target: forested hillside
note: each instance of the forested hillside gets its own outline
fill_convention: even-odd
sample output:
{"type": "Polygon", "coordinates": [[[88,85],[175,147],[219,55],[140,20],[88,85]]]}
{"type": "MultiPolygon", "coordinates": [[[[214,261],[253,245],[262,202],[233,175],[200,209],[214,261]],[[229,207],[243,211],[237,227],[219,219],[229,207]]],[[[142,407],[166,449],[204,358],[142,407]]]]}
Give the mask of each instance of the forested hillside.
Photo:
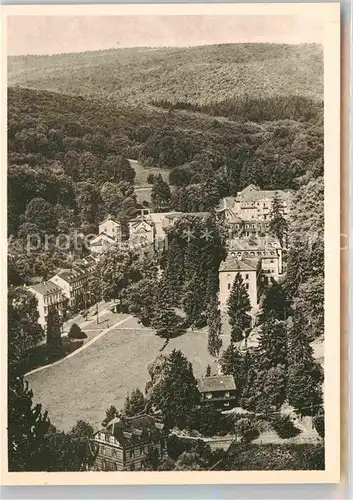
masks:
{"type": "MultiPolygon", "coordinates": [[[[164,208],[191,212],[209,210],[224,196],[232,195],[252,182],[265,189],[297,189],[303,180],[323,175],[322,52],[317,45],[292,46],[257,44],[232,44],[189,48],[129,49],[51,56],[30,56],[9,58],[9,83],[21,85],[8,88],[8,233],[15,237],[15,247],[10,253],[15,267],[12,282],[21,282],[34,274],[47,275],[55,265],[65,265],[69,254],[32,253],[29,257],[17,258],[24,253],[17,243],[25,241],[29,234],[69,234],[78,229],[85,234],[97,232],[98,221],[109,212],[124,222],[133,215],[138,207],[134,184],[135,174],[127,159],[138,160],[143,169],[167,169],[172,192],[162,202],[164,208]]],[[[160,193],[154,193],[154,200],[161,202],[160,193]]],[[[159,190],[170,193],[162,184],[159,190]]]]}
{"type": "Polygon", "coordinates": [[[321,101],[323,97],[323,61],[322,48],[315,44],[289,45],[265,44],[225,44],[185,48],[135,48],[49,56],[26,56],[10,57],[8,61],[8,73],[9,85],[20,85],[25,87],[63,92],[68,94],[111,99],[118,103],[149,103],[156,100],[167,100],[173,103],[180,102],[203,105],[237,99],[247,96],[251,98],[265,98],[277,96],[298,96],[321,101]]]}
{"type": "MultiPolygon", "coordinates": [[[[9,232],[15,235],[24,221],[22,217],[29,202],[38,196],[51,203],[75,210],[82,224],[95,224],[111,204],[114,195],[118,206],[126,198],[133,197],[134,174],[126,161],[127,157],[138,159],[145,166],[156,166],[170,170],[170,183],[182,189],[176,190],[174,204],[179,205],[180,197],[192,199],[204,198],[210,190],[201,184],[208,183],[215,193],[216,200],[253,182],[264,188],[298,188],[298,178],[306,174],[322,175],[323,144],[322,117],[308,123],[290,120],[269,122],[261,125],[213,119],[205,115],[192,113],[155,111],[131,107],[117,107],[82,98],[24,89],[10,89],[8,103],[9,201],[10,214],[9,232]]],[[[184,206],[185,211],[201,208],[184,206]]]]}

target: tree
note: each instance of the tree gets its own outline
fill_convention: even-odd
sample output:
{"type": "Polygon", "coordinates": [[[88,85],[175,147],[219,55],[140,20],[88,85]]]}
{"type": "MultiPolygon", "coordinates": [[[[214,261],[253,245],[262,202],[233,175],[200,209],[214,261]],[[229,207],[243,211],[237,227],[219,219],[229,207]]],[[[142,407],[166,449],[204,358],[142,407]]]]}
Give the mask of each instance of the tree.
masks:
{"type": "Polygon", "coordinates": [[[194,377],[191,364],[181,352],[174,349],[163,361],[156,372],[156,366],[151,373],[152,377],[152,384],[149,389],[149,394],[150,400],[154,407],[161,412],[165,424],[169,427],[176,425],[180,428],[184,428],[189,414],[192,408],[199,403],[200,399],[195,377],[194,377]]]}
{"type": "Polygon", "coordinates": [[[28,351],[36,345],[44,336],[44,331],[38,322],[39,314],[37,307],[37,300],[33,294],[23,288],[17,287],[9,287],[8,293],[8,368],[10,377],[17,375],[21,372],[21,366],[28,351]]]}
{"type": "Polygon", "coordinates": [[[134,314],[141,322],[145,326],[150,326],[156,311],[156,301],[158,282],[155,278],[142,278],[142,279],[128,286],[123,295],[123,300],[127,305],[130,313],[134,314]]]}
{"type": "Polygon", "coordinates": [[[270,214],[269,226],[269,230],[273,235],[277,237],[280,243],[281,247],[285,246],[286,237],[288,230],[288,225],[286,220],[284,217],[284,209],[282,200],[279,197],[277,192],[274,197],[272,202],[272,206],[270,214]]]}
{"type": "Polygon", "coordinates": [[[117,246],[112,246],[102,255],[95,268],[94,273],[94,278],[91,282],[91,291],[98,301],[102,299],[107,301],[113,299],[119,299],[123,291],[127,289],[132,284],[138,281],[142,278],[140,262],[138,253],[132,250],[126,250],[117,246]]]}
{"type": "Polygon", "coordinates": [[[159,280],[156,291],[156,296],[155,309],[151,319],[151,326],[155,329],[157,334],[163,338],[170,338],[177,333],[180,327],[180,323],[179,318],[175,312],[169,292],[168,284],[164,275],[159,280]]]}
{"type": "Polygon", "coordinates": [[[46,471],[50,472],[71,471],[81,471],[88,470],[94,463],[96,456],[87,437],[76,437],[59,432],[51,425],[47,412],[42,413],[41,405],[32,403],[33,394],[28,385],[22,378],[14,378],[10,380],[8,395],[8,471],[17,472],[46,471]]]}
{"type": "Polygon", "coordinates": [[[243,442],[248,443],[255,439],[259,436],[259,431],[254,423],[251,419],[247,418],[240,418],[236,423],[236,430],[240,433],[243,442]]]}
{"type": "Polygon", "coordinates": [[[46,234],[56,233],[57,223],[57,219],[55,215],[54,209],[52,205],[42,198],[38,197],[39,198],[33,198],[29,203],[26,208],[25,217],[26,222],[36,225],[40,233],[48,233],[46,234]]]}
{"type": "Polygon", "coordinates": [[[222,330],[221,315],[219,307],[219,303],[215,301],[214,303],[210,305],[208,316],[208,351],[213,357],[218,358],[219,354],[222,344],[221,336],[222,330]]]}
{"type": "Polygon", "coordinates": [[[86,422],[82,420],[78,420],[75,425],[71,430],[70,433],[71,437],[76,438],[89,438],[93,435],[94,431],[93,427],[89,424],[86,422]]]}
{"type": "Polygon", "coordinates": [[[50,423],[47,412],[41,413],[41,405],[36,405],[33,407],[32,401],[33,393],[28,386],[28,382],[24,382],[22,378],[13,378],[9,386],[8,397],[8,465],[9,471],[17,471],[46,470],[48,455],[48,443],[46,440],[46,436],[49,430],[50,423]]]}
{"type": "Polygon", "coordinates": [[[233,342],[237,342],[241,340],[249,327],[250,327],[251,319],[248,313],[251,309],[249,297],[243,280],[239,272],[238,272],[234,280],[227,304],[228,308],[229,322],[231,326],[231,338],[233,342]]]}
{"type": "Polygon", "coordinates": [[[154,181],[155,177],[153,173],[149,173],[147,176],[147,180],[148,184],[154,184],[154,181]]]}
{"type": "Polygon", "coordinates": [[[104,427],[107,426],[110,421],[117,416],[118,413],[116,407],[112,405],[106,410],[106,415],[104,421],[103,419],[102,424],[104,427]]]}
{"type": "Polygon", "coordinates": [[[157,448],[149,447],[148,450],[143,459],[143,470],[150,471],[154,471],[158,470],[161,465],[161,460],[159,456],[157,448]]]}
{"type": "Polygon", "coordinates": [[[142,392],[137,388],[130,392],[132,393],[127,395],[125,402],[124,410],[123,412],[126,416],[130,417],[141,414],[145,412],[146,405],[146,401],[144,396],[142,392]]]}
{"type": "Polygon", "coordinates": [[[58,357],[62,354],[62,349],[61,326],[62,322],[58,313],[55,308],[50,308],[48,312],[47,321],[46,332],[47,340],[46,338],[47,350],[47,354],[50,359],[58,357]]]}
{"type": "Polygon", "coordinates": [[[154,181],[151,193],[151,200],[154,207],[157,212],[165,212],[169,209],[171,201],[171,193],[169,185],[164,181],[162,175],[158,174],[154,181]]]}
{"type": "Polygon", "coordinates": [[[323,413],[314,417],[313,422],[315,428],[321,438],[324,438],[325,436],[325,418],[323,413]]]}
{"type": "Polygon", "coordinates": [[[204,376],[209,377],[211,374],[211,367],[208,363],[206,370],[206,375],[204,376]]]}
{"type": "Polygon", "coordinates": [[[87,338],[87,336],[76,323],[73,323],[70,328],[68,336],[69,338],[78,339],[82,339],[87,338]]]}
{"type": "Polygon", "coordinates": [[[265,322],[261,325],[261,329],[258,341],[257,351],[259,356],[259,363],[262,369],[267,369],[281,365],[287,366],[288,361],[287,356],[288,351],[287,338],[287,334],[284,323],[278,321],[272,316],[268,316],[265,322]]]}
{"type": "Polygon", "coordinates": [[[287,394],[288,402],[302,415],[315,415],[322,404],[322,390],[321,386],[323,379],[323,372],[321,368],[315,361],[313,355],[313,350],[305,330],[305,322],[299,310],[295,312],[293,318],[290,318],[289,325],[289,366],[288,371],[287,394]]]}
{"type": "Polygon", "coordinates": [[[297,436],[301,431],[297,428],[295,426],[292,421],[288,415],[274,415],[271,419],[271,423],[274,429],[277,433],[280,438],[285,439],[291,438],[297,436]]]}
{"type": "Polygon", "coordinates": [[[265,317],[270,314],[275,316],[279,320],[286,320],[290,309],[290,304],[284,289],[282,285],[272,278],[271,285],[267,288],[262,307],[262,316],[265,317]]]}

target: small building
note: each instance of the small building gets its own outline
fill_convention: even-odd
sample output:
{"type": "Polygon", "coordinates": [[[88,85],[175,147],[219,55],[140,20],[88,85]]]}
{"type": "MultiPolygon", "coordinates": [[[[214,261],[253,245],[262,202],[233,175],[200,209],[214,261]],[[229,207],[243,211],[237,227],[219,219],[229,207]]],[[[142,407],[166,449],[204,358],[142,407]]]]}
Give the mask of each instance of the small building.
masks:
{"type": "Polygon", "coordinates": [[[238,397],[236,386],[233,375],[215,375],[213,376],[204,377],[197,380],[197,386],[200,393],[202,404],[213,404],[218,407],[228,409],[235,405],[238,397]]]}
{"type": "Polygon", "coordinates": [[[116,240],[112,237],[105,233],[100,234],[90,241],[89,247],[91,252],[95,255],[99,255],[112,245],[116,243],[116,240]]]}
{"type": "Polygon", "coordinates": [[[67,300],[63,293],[62,288],[50,280],[48,281],[29,286],[27,288],[30,292],[34,294],[37,299],[38,303],[38,307],[39,317],[38,322],[45,330],[47,319],[48,313],[51,308],[55,308],[61,316],[63,314],[67,300]]]}
{"type": "Polygon", "coordinates": [[[141,470],[146,455],[150,450],[155,450],[161,459],[167,457],[167,433],[162,422],[151,416],[145,414],[140,416],[115,418],[105,427],[94,434],[92,440],[97,448],[97,456],[95,466],[97,470],[109,471],[136,470],[141,470]]]}
{"type": "Polygon", "coordinates": [[[120,222],[110,215],[108,215],[99,225],[99,235],[104,233],[110,237],[115,240],[119,239],[121,236],[121,226],[120,222]]]}

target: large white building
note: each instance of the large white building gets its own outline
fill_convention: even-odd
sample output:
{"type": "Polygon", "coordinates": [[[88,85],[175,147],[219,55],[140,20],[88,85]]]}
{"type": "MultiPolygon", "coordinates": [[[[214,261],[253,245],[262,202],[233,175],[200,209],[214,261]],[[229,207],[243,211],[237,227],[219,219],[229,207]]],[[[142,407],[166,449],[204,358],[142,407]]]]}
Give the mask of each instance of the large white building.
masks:
{"type": "Polygon", "coordinates": [[[218,213],[223,213],[226,220],[232,219],[234,217],[238,217],[243,221],[254,222],[264,222],[269,221],[274,198],[278,197],[281,201],[283,209],[283,215],[286,219],[290,212],[292,202],[294,195],[293,191],[289,190],[262,190],[258,187],[254,185],[250,185],[238,193],[236,197],[227,197],[222,199],[218,208],[218,213]]]}

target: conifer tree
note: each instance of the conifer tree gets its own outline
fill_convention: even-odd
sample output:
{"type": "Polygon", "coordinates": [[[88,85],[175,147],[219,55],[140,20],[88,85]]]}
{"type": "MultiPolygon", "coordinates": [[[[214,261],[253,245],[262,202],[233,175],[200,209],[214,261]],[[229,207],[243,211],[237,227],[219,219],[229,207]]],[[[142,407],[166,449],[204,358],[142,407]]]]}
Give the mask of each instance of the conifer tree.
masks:
{"type": "Polygon", "coordinates": [[[285,243],[286,236],[288,231],[288,225],[286,220],[284,217],[284,210],[282,201],[277,194],[276,194],[273,200],[270,214],[269,229],[272,234],[277,237],[280,243],[281,247],[283,247],[285,243]]]}
{"type": "Polygon", "coordinates": [[[54,358],[60,356],[62,352],[62,348],[61,327],[62,322],[57,310],[55,308],[51,308],[48,313],[47,320],[47,326],[46,331],[47,339],[47,353],[50,358],[54,358]]]}
{"type": "Polygon", "coordinates": [[[127,395],[125,402],[124,410],[124,414],[129,417],[130,417],[144,413],[146,405],[146,401],[144,396],[142,392],[137,388],[130,392],[132,393],[127,395]]]}
{"type": "Polygon", "coordinates": [[[283,287],[280,283],[273,279],[271,285],[267,288],[262,307],[262,315],[264,319],[267,315],[272,315],[279,320],[286,320],[290,309],[290,305],[283,287]]]}
{"type": "Polygon", "coordinates": [[[315,362],[311,345],[305,329],[305,320],[299,312],[295,311],[294,317],[289,320],[289,340],[288,344],[289,360],[287,391],[287,398],[289,403],[302,415],[315,415],[322,404],[322,390],[321,386],[323,379],[323,372],[320,366],[315,362]]]}
{"type": "Polygon", "coordinates": [[[168,284],[164,274],[158,282],[158,286],[156,292],[156,299],[155,308],[151,320],[151,325],[156,331],[157,335],[167,339],[173,336],[179,328],[179,319],[174,309],[169,291],[168,284]]]}
{"type": "Polygon", "coordinates": [[[246,336],[246,330],[250,328],[251,319],[248,313],[251,309],[249,297],[243,280],[239,272],[238,272],[234,280],[228,301],[228,310],[229,320],[231,327],[231,338],[233,342],[237,342],[243,339],[243,332],[246,336]]]}
{"type": "Polygon", "coordinates": [[[160,174],[158,174],[154,181],[151,193],[151,200],[154,207],[157,212],[164,212],[169,210],[171,202],[171,193],[169,185],[165,182],[160,174]]]}
{"type": "Polygon", "coordinates": [[[115,406],[111,405],[106,411],[106,415],[103,421],[102,420],[102,425],[105,426],[114,418],[117,416],[117,410],[115,406]]]}
{"type": "Polygon", "coordinates": [[[267,370],[278,365],[287,366],[287,354],[288,350],[287,341],[287,333],[284,324],[275,319],[275,317],[270,315],[262,325],[257,348],[257,351],[261,368],[267,370]]]}
{"type": "Polygon", "coordinates": [[[174,349],[167,357],[163,366],[162,371],[155,382],[150,389],[150,399],[155,409],[161,411],[165,424],[169,427],[176,425],[180,428],[184,428],[188,417],[191,411],[200,401],[199,392],[197,388],[196,380],[193,374],[192,365],[180,351],[174,349]]]}
{"type": "Polygon", "coordinates": [[[222,330],[221,315],[218,301],[214,301],[211,305],[209,309],[208,316],[208,351],[213,357],[218,358],[219,354],[222,344],[221,336],[222,330]]]}

